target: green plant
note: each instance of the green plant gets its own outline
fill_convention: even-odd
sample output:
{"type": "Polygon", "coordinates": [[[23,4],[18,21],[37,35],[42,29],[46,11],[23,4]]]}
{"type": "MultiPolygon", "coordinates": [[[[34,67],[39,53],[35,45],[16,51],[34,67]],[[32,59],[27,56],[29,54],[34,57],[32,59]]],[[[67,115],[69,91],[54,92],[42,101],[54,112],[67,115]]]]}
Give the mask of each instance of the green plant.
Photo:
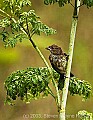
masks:
{"type": "Polygon", "coordinates": [[[92,113],[90,113],[84,110],[80,111],[79,110],[78,115],[81,120],[92,120],[92,113]]]}
{"type": "Polygon", "coordinates": [[[72,24],[70,38],[69,51],[68,53],[69,57],[67,65],[67,71],[66,76],[65,85],[62,91],[61,92],[59,91],[57,86],[59,77],[59,74],[54,71],[48,64],[46,60],[41,52],[32,38],[34,34],[41,35],[42,32],[46,34],[47,35],[55,34],[56,30],[53,29],[42,23],[39,16],[37,16],[34,10],[30,10],[29,6],[31,6],[31,2],[28,0],[4,0],[2,5],[0,9],[0,14],[1,18],[0,23],[0,27],[1,31],[0,34],[5,47],[12,46],[10,47],[15,47],[18,41],[21,42],[24,40],[29,40],[44,62],[46,66],[47,67],[39,68],[34,68],[30,67],[25,70],[19,70],[15,72],[14,72],[7,78],[5,82],[5,86],[7,93],[5,103],[12,104],[13,104],[14,99],[15,101],[18,96],[22,100],[26,102],[31,102],[32,99],[37,99],[41,97],[45,97],[49,95],[50,93],[55,100],[58,108],[58,111],[60,115],[60,120],[65,120],[65,111],[67,98],[68,90],[69,90],[71,95],[73,95],[77,94],[84,97],[82,98],[85,99],[90,98],[90,97],[92,93],[91,86],[88,82],[84,81],[85,80],[82,81],[75,77],[70,77],[70,75],[72,60],[74,46],[75,38],[77,24],[79,11],[80,6],[85,5],[87,5],[87,7],[91,7],[93,5],[93,1],[91,0],[85,0],[79,1],[81,0],[75,0],[75,5],[72,4],[70,0],[58,0],[60,1],[54,0],[44,0],[44,3],[47,4],[58,3],[60,7],[62,7],[66,4],[68,3],[72,5],[74,9],[72,20],[72,24]],[[49,85],[49,84],[51,80],[56,91],[56,95],[54,93],[49,85]],[[24,10],[25,5],[27,7],[28,11],[24,11],[24,10]],[[62,100],[61,97],[61,93],[62,95],[62,100]]]}

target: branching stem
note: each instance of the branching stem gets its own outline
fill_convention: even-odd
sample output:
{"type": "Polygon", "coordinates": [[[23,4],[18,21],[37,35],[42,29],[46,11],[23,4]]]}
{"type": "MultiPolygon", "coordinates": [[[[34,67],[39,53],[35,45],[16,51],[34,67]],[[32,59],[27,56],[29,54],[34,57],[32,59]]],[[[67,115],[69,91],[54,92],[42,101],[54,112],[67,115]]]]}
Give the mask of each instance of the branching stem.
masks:
{"type": "MultiPolygon", "coordinates": [[[[53,77],[52,71],[45,58],[38,47],[37,46],[32,39],[32,37],[34,33],[33,31],[33,34],[30,34],[28,23],[27,18],[26,21],[27,28],[26,30],[23,26],[19,26],[22,28],[20,28],[22,32],[26,34],[28,37],[31,43],[35,49],[38,53],[41,58],[48,69],[50,73],[52,80],[53,83],[55,87],[57,95],[57,99],[56,101],[59,108],[60,104],[60,95],[58,90],[58,86],[57,86],[56,82],[53,77]]],[[[6,16],[10,18],[12,21],[16,23],[16,20],[7,13],[4,11],[0,9],[0,11],[3,15],[3,17],[7,17],[6,16]]],[[[56,97],[53,96],[53,93],[50,92],[50,93],[56,100],[56,97]]]]}

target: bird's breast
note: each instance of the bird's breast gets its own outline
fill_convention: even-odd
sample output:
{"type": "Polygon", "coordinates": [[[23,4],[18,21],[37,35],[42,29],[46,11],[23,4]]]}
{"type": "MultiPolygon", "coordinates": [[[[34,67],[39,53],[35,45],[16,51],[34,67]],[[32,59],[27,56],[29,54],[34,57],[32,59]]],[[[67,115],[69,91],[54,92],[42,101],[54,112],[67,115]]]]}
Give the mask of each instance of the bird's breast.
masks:
{"type": "Polygon", "coordinates": [[[66,67],[66,62],[67,64],[66,57],[67,56],[61,55],[55,55],[51,54],[49,57],[50,62],[52,66],[57,72],[61,73],[65,71],[66,67]]]}

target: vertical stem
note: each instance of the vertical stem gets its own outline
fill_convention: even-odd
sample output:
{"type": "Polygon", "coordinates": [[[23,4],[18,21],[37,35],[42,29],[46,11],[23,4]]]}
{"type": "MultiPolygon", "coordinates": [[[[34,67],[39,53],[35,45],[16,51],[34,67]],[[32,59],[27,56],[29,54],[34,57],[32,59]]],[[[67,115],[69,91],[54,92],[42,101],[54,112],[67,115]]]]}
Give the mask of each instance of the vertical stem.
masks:
{"type": "Polygon", "coordinates": [[[76,31],[78,19],[79,7],[77,6],[80,6],[80,0],[75,0],[75,4],[74,13],[72,20],[72,24],[71,29],[70,37],[69,52],[69,56],[68,60],[67,65],[66,77],[64,86],[63,91],[62,100],[61,105],[60,116],[60,120],[65,120],[66,119],[65,116],[66,116],[65,113],[66,104],[68,92],[69,82],[71,67],[73,54],[74,46],[76,31]]]}

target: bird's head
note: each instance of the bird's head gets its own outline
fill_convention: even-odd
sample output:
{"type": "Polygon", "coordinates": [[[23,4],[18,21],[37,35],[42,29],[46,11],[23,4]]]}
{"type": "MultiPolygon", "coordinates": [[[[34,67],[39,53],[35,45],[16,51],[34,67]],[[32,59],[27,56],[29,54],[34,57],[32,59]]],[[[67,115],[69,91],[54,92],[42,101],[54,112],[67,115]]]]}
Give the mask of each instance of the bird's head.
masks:
{"type": "Polygon", "coordinates": [[[61,47],[58,46],[54,44],[46,48],[48,50],[53,54],[56,55],[60,55],[64,54],[61,48],[61,47]]]}

